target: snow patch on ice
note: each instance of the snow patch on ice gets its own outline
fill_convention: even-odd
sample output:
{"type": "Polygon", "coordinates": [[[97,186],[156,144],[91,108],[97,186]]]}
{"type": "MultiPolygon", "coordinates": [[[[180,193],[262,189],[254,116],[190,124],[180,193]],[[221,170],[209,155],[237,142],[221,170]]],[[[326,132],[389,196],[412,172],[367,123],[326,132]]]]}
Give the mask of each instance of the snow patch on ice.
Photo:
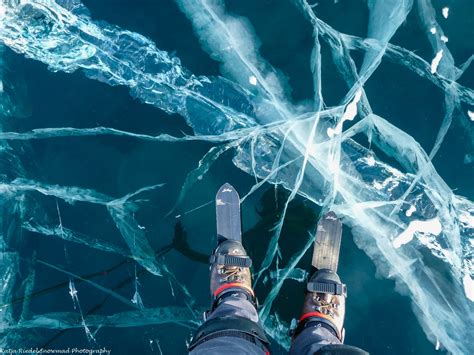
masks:
{"type": "Polygon", "coordinates": [[[461,213],[459,216],[459,220],[465,227],[469,228],[473,228],[474,226],[474,215],[472,215],[468,213],[461,213]]]}
{"type": "Polygon", "coordinates": [[[444,7],[442,10],[442,14],[445,19],[447,19],[449,15],[449,7],[444,7]]]}
{"type": "Polygon", "coordinates": [[[474,112],[469,110],[468,111],[468,115],[471,121],[474,121],[474,112]]]}
{"type": "Polygon", "coordinates": [[[472,301],[474,302],[474,281],[470,276],[466,274],[463,278],[463,283],[466,296],[472,301]]]}
{"type": "Polygon", "coordinates": [[[357,113],[357,104],[360,100],[361,99],[362,91],[359,89],[355,94],[353,101],[347,105],[346,109],[343,115],[342,120],[353,120],[357,113]]]}
{"type": "Polygon", "coordinates": [[[375,158],[371,155],[367,157],[367,164],[370,166],[375,166],[375,158]]]}
{"type": "Polygon", "coordinates": [[[403,245],[409,243],[413,238],[416,233],[428,233],[436,235],[440,234],[442,230],[441,224],[438,218],[434,218],[429,220],[423,221],[416,220],[411,222],[405,231],[398,235],[392,242],[394,247],[398,248],[403,245]]]}
{"type": "Polygon", "coordinates": [[[396,187],[399,185],[399,181],[396,179],[392,177],[388,177],[388,178],[383,181],[384,182],[374,181],[372,184],[373,187],[379,191],[384,190],[387,188],[387,191],[390,192],[396,187]],[[389,186],[389,188],[386,187],[389,186]]]}
{"type": "Polygon", "coordinates": [[[409,217],[416,211],[416,207],[412,205],[410,207],[405,213],[406,216],[409,217]]]}
{"type": "Polygon", "coordinates": [[[443,56],[443,50],[439,50],[436,55],[433,59],[431,63],[431,72],[432,74],[436,73],[438,66],[443,56]]]}

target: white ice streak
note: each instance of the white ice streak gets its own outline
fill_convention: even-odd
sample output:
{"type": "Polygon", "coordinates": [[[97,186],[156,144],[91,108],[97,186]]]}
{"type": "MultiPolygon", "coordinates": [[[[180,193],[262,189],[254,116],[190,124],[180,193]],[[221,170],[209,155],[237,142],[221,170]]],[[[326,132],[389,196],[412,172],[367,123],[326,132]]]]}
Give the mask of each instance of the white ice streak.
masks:
{"type": "Polygon", "coordinates": [[[85,321],[83,313],[78,296],[78,293],[75,287],[75,284],[72,278],[70,278],[69,283],[69,293],[71,297],[73,302],[74,308],[78,310],[81,320],[81,324],[84,330],[88,340],[91,341],[95,342],[95,339],[85,321]]]}
{"type": "Polygon", "coordinates": [[[0,192],[7,194],[16,194],[24,192],[38,192],[44,195],[57,197],[69,203],[73,203],[78,201],[101,205],[106,207],[114,221],[124,240],[128,245],[133,256],[140,264],[153,274],[161,276],[161,267],[155,259],[153,250],[151,248],[143,230],[140,229],[133,216],[136,205],[133,199],[137,195],[157,188],[162,186],[162,184],[158,184],[142,188],[121,198],[116,199],[93,190],[74,187],[51,185],[24,179],[17,179],[8,184],[4,183],[0,183],[0,192]]]}
{"type": "Polygon", "coordinates": [[[105,240],[96,238],[77,232],[65,227],[59,228],[61,227],[40,224],[32,220],[22,223],[23,229],[46,236],[50,236],[60,238],[66,241],[80,244],[108,253],[112,253],[129,258],[134,259],[134,256],[125,250],[118,246],[105,240]]]}
{"type": "MultiPolygon", "coordinates": [[[[241,128],[251,110],[250,104],[245,114],[241,104],[238,111],[230,105],[226,105],[224,100],[218,94],[210,96],[206,90],[207,85],[219,84],[223,92],[243,96],[241,91],[233,83],[218,78],[196,77],[183,68],[178,58],[156,48],[153,42],[141,35],[102,22],[98,25],[82,13],[72,12],[53,1],[41,2],[26,0],[19,5],[12,3],[6,7],[4,26],[0,31],[0,40],[16,52],[24,53],[29,57],[47,63],[52,70],[70,72],[80,69],[89,77],[114,85],[124,85],[129,87],[132,95],[144,102],[152,104],[168,113],[179,113],[188,119],[197,110],[207,107],[213,114],[216,121],[225,123],[228,128],[241,128]],[[31,18],[39,19],[32,24],[31,18]]],[[[196,130],[207,129],[202,122],[187,123],[196,130]]]]}
{"type": "Polygon", "coordinates": [[[369,18],[367,36],[370,39],[377,39],[381,45],[379,48],[369,48],[365,54],[363,63],[359,74],[361,80],[360,84],[363,84],[379,65],[384,55],[390,40],[401,25],[405,20],[413,5],[413,0],[386,0],[382,1],[376,0],[368,0],[367,5],[369,9],[369,18]]]}
{"type": "MultiPolygon", "coordinates": [[[[201,320],[196,317],[196,314],[185,307],[168,306],[164,307],[149,308],[141,310],[127,311],[109,315],[88,315],[84,317],[84,321],[90,327],[115,327],[119,328],[128,327],[141,327],[149,325],[154,326],[161,324],[177,324],[191,328],[195,328],[201,320]]],[[[35,315],[30,319],[18,324],[5,324],[2,329],[27,329],[34,328],[57,329],[57,330],[79,328],[83,327],[82,323],[77,313],[61,312],[48,313],[35,315]]]]}
{"type": "Polygon", "coordinates": [[[224,2],[220,0],[177,0],[180,8],[192,23],[195,31],[204,47],[213,58],[221,63],[223,72],[231,77],[248,90],[253,91],[257,90],[260,95],[255,98],[259,101],[259,111],[262,116],[272,113],[274,121],[276,115],[285,118],[289,118],[291,108],[289,103],[286,99],[286,87],[284,76],[274,68],[259,55],[259,48],[260,44],[249,21],[245,18],[230,15],[225,12],[224,2]]]}

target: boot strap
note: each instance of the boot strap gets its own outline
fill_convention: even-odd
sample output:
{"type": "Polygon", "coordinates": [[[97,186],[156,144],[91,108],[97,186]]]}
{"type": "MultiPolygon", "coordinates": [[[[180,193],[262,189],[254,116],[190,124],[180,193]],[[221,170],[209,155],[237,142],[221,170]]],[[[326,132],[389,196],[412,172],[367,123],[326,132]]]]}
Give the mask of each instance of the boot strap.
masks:
{"type": "Polygon", "coordinates": [[[252,266],[252,262],[249,256],[238,256],[226,254],[212,254],[210,257],[210,264],[214,264],[215,263],[219,265],[229,266],[242,267],[250,267],[252,266]]]}
{"type": "Polygon", "coordinates": [[[332,282],[333,283],[319,282],[308,282],[307,285],[307,291],[310,292],[323,293],[327,294],[340,295],[347,296],[347,288],[345,284],[332,282]]]}

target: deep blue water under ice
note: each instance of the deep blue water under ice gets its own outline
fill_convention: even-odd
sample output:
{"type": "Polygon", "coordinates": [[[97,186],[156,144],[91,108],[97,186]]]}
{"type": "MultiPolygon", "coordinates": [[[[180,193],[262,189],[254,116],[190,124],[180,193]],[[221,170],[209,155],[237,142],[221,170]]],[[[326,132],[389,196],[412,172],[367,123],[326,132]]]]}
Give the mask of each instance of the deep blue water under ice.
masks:
{"type": "Polygon", "coordinates": [[[267,330],[271,333],[274,354],[285,353],[285,332],[291,319],[299,316],[312,251],[304,252],[320,212],[332,207],[345,221],[339,272],[348,287],[346,342],[376,354],[468,353],[473,347],[474,306],[472,253],[474,236],[474,133],[474,66],[468,62],[474,51],[474,2],[465,0],[400,1],[391,9],[393,1],[325,0],[314,2],[265,0],[225,1],[225,10],[217,1],[122,0],[79,1],[43,1],[5,2],[0,7],[1,78],[3,83],[0,91],[2,223],[0,269],[4,276],[0,289],[0,344],[3,349],[34,348],[55,349],[80,348],[112,350],[112,354],[142,353],[182,354],[209,303],[207,257],[215,243],[214,194],[222,183],[231,182],[242,195],[242,215],[244,244],[254,261],[256,288],[267,330]],[[412,240],[398,239],[414,220],[441,223],[442,232],[417,230],[412,240]],[[230,17],[242,27],[209,22],[203,6],[208,4],[218,18],[230,17]],[[338,122],[359,95],[358,115],[348,119],[338,134],[338,122]],[[336,60],[330,48],[343,49],[340,58],[353,58],[354,72],[336,60]],[[326,25],[347,36],[339,48],[326,25]],[[442,48],[444,56],[433,73],[433,60],[442,48]],[[119,33],[120,29],[148,37],[149,41],[119,33]],[[317,128],[311,122],[322,112],[317,128]],[[427,156],[438,145],[429,165],[427,156]],[[443,7],[449,7],[448,18],[443,17],[443,7]],[[376,42],[356,40],[372,37],[376,42]],[[359,84],[352,76],[361,74],[359,84]],[[381,52],[380,66],[375,58],[381,52]]]}

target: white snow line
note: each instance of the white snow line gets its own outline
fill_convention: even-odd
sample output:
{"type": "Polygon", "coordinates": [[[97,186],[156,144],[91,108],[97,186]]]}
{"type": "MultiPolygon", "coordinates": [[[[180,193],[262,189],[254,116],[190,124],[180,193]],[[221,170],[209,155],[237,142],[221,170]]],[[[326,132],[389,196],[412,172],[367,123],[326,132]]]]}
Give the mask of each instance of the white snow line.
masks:
{"type": "Polygon", "coordinates": [[[422,233],[430,233],[435,235],[439,235],[442,231],[442,227],[440,222],[438,218],[433,219],[424,221],[417,220],[413,221],[408,225],[407,229],[397,236],[392,242],[393,245],[396,249],[403,245],[409,243],[417,232],[422,233]]]}
{"type": "Polygon", "coordinates": [[[344,121],[349,120],[353,120],[354,118],[357,114],[357,105],[361,99],[362,91],[360,88],[359,90],[357,90],[353,99],[346,107],[344,112],[343,115],[335,128],[328,128],[327,131],[327,135],[332,138],[336,135],[341,133],[342,132],[342,128],[344,121]]]}
{"type": "Polygon", "coordinates": [[[466,274],[463,278],[463,282],[465,293],[468,299],[474,302],[474,280],[469,276],[471,275],[466,274]]]}
{"type": "Polygon", "coordinates": [[[436,55],[433,59],[431,63],[431,72],[432,74],[436,73],[438,66],[442,58],[443,54],[443,50],[439,50],[436,55]]]}

